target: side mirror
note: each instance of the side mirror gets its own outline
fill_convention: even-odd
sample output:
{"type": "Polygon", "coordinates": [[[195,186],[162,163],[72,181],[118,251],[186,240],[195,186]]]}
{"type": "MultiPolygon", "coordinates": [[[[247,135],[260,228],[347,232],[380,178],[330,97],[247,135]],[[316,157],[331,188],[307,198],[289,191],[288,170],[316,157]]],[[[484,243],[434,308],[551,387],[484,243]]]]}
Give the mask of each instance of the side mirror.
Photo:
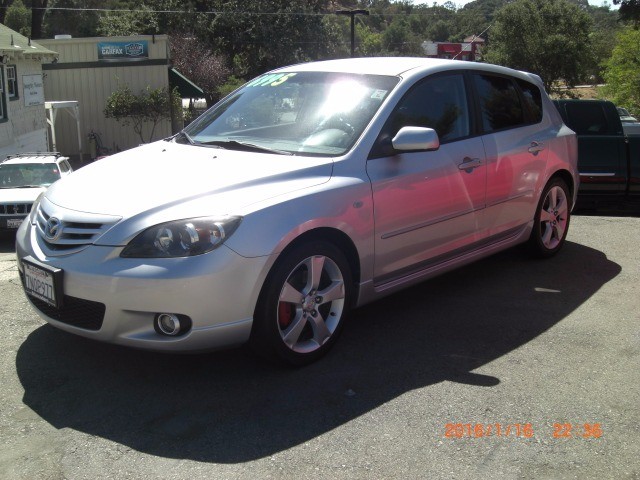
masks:
{"type": "Polygon", "coordinates": [[[404,151],[416,151],[437,150],[440,145],[439,137],[435,130],[430,128],[416,127],[402,127],[392,140],[392,145],[395,150],[404,151]]]}

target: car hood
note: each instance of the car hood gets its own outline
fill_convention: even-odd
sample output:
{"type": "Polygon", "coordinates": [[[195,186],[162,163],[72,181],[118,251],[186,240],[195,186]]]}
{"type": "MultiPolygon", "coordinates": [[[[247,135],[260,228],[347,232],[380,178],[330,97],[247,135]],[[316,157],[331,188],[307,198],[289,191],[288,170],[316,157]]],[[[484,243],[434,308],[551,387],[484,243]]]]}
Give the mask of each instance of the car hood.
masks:
{"type": "Polygon", "coordinates": [[[48,200],[61,207],[82,212],[127,218],[146,212],[172,212],[168,215],[180,217],[179,209],[185,209],[183,218],[204,214],[203,205],[208,215],[238,214],[243,207],[279,195],[325,182],[330,178],[333,164],[332,159],[245,152],[178,144],[166,140],[133,149],[95,162],[78,170],[52,185],[46,194],[48,200]]]}
{"type": "Polygon", "coordinates": [[[34,202],[37,197],[45,190],[45,187],[32,187],[30,188],[10,188],[0,189],[0,203],[25,203],[34,202]]]}

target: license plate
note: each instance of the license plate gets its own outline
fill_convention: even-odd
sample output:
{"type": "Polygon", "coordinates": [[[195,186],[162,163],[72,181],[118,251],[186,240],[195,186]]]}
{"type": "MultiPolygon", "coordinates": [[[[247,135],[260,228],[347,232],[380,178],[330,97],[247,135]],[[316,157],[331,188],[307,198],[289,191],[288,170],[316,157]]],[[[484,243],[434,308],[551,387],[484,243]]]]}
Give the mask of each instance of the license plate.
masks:
{"type": "Polygon", "coordinates": [[[62,288],[62,276],[63,272],[61,269],[42,264],[29,257],[22,259],[24,270],[24,285],[25,291],[28,295],[41,300],[54,307],[59,309],[62,305],[62,299],[63,295],[62,288]]]}
{"type": "Polygon", "coordinates": [[[15,229],[19,228],[21,224],[23,221],[23,219],[7,219],[7,228],[12,229],[16,228],[15,229]]]}

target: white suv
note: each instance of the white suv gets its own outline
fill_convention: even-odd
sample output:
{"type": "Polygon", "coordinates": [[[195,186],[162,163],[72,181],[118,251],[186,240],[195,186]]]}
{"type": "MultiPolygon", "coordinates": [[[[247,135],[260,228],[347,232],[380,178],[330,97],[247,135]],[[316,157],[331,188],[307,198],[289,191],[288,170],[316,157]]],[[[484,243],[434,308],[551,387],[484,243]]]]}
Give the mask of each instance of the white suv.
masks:
{"type": "Polygon", "coordinates": [[[71,173],[72,169],[69,163],[69,159],[53,153],[27,153],[25,154],[12,155],[0,162],[0,230],[11,230],[15,231],[30,212],[32,205],[39,195],[54,182],[71,173]]]}

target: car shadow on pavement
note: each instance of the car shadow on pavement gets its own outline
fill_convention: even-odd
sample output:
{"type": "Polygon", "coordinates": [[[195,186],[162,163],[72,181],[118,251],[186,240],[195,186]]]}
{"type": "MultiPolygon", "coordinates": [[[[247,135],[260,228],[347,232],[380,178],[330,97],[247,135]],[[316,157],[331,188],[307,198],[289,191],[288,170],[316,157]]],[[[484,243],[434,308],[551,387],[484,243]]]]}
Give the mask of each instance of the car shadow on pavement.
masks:
{"type": "Polygon", "coordinates": [[[57,330],[47,325],[37,329],[22,344],[17,355],[17,371],[24,390],[24,403],[57,429],[68,428],[113,441],[142,452],[163,457],[222,463],[245,462],[275,454],[315,438],[358,417],[411,390],[447,381],[491,388],[502,381],[498,378],[477,374],[472,371],[526,344],[564,319],[622,270],[618,264],[608,260],[602,252],[569,241],[561,254],[548,261],[532,261],[515,248],[354,311],[336,347],[324,359],[306,368],[293,369],[271,365],[240,349],[207,354],[177,356],[137,351],[87,340],[57,330]]]}

